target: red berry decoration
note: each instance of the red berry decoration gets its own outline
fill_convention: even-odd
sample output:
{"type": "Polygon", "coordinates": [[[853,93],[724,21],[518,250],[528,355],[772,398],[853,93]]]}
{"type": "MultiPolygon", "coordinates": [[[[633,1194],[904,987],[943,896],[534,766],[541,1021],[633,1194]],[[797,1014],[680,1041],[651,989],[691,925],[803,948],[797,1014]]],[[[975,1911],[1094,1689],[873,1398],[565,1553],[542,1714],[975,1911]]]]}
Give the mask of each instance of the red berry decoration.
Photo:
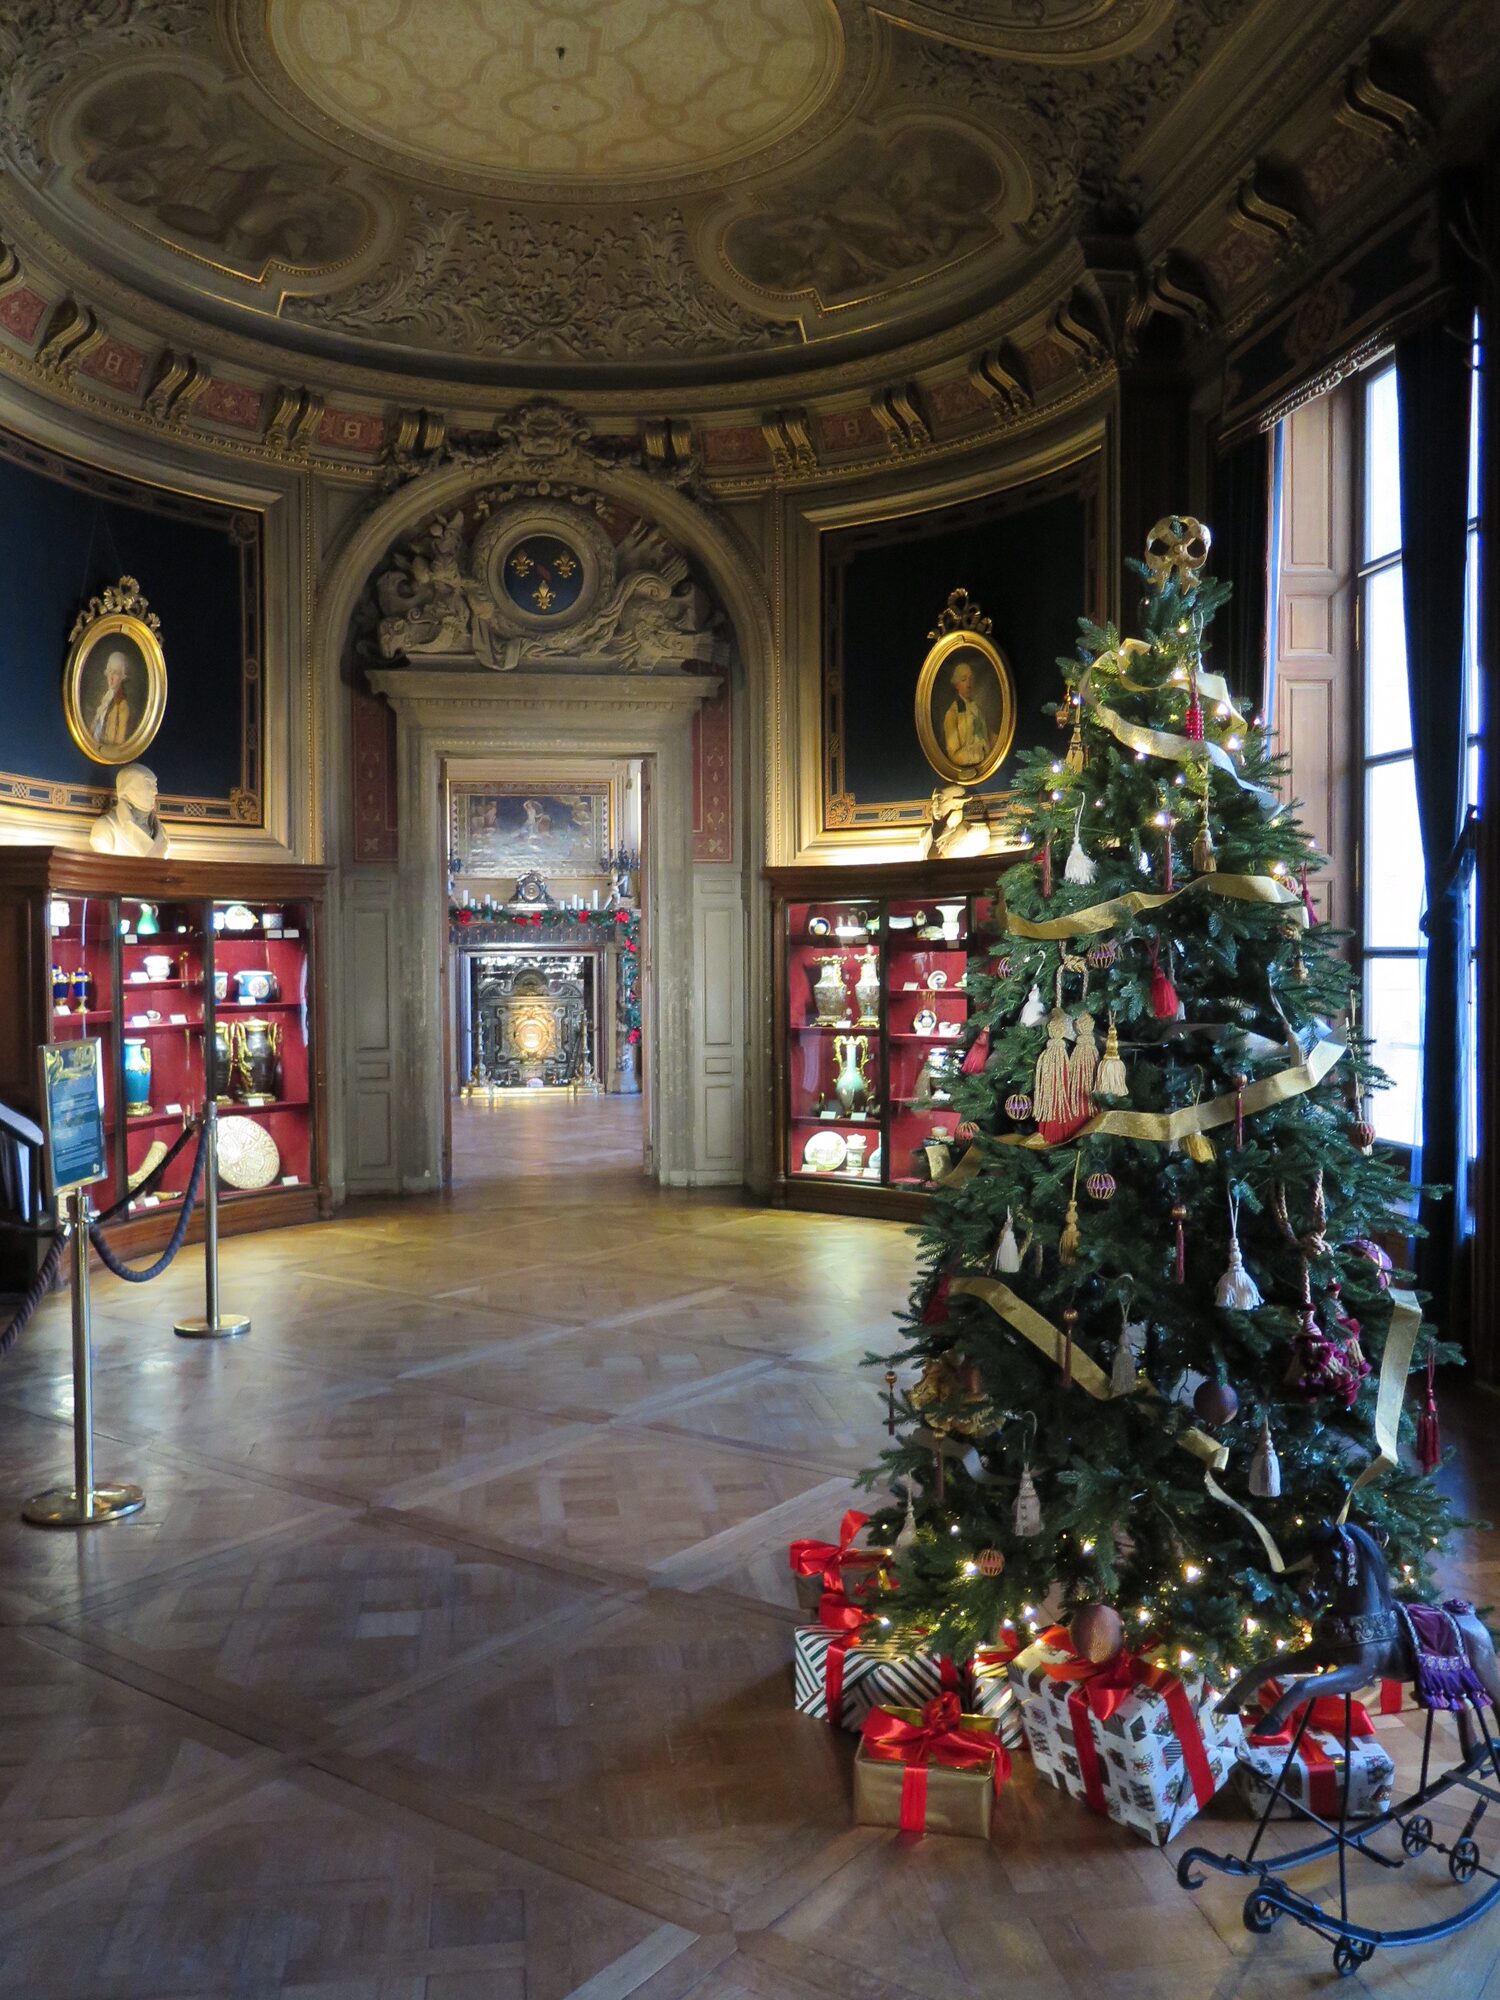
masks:
{"type": "Polygon", "coordinates": [[[976,1565],[980,1573],[987,1577],[997,1577],[1004,1571],[1005,1559],[1003,1552],[998,1549],[991,1547],[980,1551],[976,1558],[976,1565]]]}
{"type": "Polygon", "coordinates": [[[1023,1122],[1030,1119],[1033,1107],[1031,1097],[1025,1093],[1017,1092],[1007,1097],[1004,1108],[1008,1116],[1016,1122],[1023,1122]]]}
{"type": "Polygon", "coordinates": [[[1116,1182],[1113,1176],[1104,1171],[1096,1171],[1088,1176],[1085,1182],[1085,1190],[1094,1201],[1103,1202],[1110,1200],[1116,1192],[1116,1182]]]}
{"type": "Polygon", "coordinates": [[[1231,1422],[1237,1414],[1239,1406],[1238,1394],[1229,1384],[1206,1380],[1196,1390],[1193,1401],[1195,1412],[1207,1423],[1218,1426],[1231,1422]]]}
{"type": "Polygon", "coordinates": [[[1069,1638],[1075,1652],[1080,1658],[1094,1665],[1104,1665],[1116,1657],[1124,1644],[1124,1627],[1119,1615],[1110,1605],[1094,1603],[1081,1607],[1073,1616],[1068,1625],[1069,1638]]]}

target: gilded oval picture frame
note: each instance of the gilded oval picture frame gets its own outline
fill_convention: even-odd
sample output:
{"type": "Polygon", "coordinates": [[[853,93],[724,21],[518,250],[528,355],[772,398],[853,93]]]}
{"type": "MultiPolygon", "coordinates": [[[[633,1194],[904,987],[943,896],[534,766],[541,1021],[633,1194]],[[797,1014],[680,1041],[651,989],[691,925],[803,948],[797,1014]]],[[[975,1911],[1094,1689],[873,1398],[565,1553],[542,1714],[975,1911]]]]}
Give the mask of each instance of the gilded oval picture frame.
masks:
{"type": "Polygon", "coordinates": [[[63,697],[66,724],[75,743],[91,761],[110,766],[123,766],[139,759],[159,732],[168,694],[165,660],[158,633],[144,616],[110,609],[78,622],[64,668],[63,697]]]}
{"type": "Polygon", "coordinates": [[[935,772],[949,783],[972,787],[988,780],[1006,759],[1014,741],[1017,711],[1014,679],[1007,661],[989,637],[968,628],[945,632],[930,648],[919,671],[915,699],[916,730],[923,754],[935,772]]]}

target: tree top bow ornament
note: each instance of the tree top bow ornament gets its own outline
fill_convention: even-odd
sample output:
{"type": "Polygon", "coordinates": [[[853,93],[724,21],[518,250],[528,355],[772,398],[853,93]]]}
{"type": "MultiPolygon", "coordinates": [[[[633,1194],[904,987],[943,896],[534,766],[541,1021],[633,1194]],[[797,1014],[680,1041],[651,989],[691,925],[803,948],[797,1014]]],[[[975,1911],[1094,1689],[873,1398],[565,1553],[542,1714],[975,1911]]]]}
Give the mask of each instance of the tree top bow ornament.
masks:
{"type": "Polygon", "coordinates": [[[1212,544],[1212,532],[1194,517],[1173,515],[1161,518],[1150,530],[1146,543],[1145,563],[1154,583],[1159,587],[1174,579],[1184,590],[1198,584],[1212,544]]]}

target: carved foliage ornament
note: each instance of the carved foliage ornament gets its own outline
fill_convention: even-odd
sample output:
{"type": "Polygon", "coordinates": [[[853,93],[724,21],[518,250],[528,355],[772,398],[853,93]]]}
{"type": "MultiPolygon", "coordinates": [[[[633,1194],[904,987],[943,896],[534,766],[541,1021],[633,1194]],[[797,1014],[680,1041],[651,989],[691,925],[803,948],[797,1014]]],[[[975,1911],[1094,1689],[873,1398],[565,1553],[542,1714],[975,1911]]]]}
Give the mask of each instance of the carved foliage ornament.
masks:
{"type": "Polygon", "coordinates": [[[378,654],[384,660],[403,658],[415,664],[472,665],[507,671],[530,665],[649,673],[723,664],[728,654],[717,611],[689,575],[686,559],[646,523],[637,520],[617,545],[604,530],[586,497],[573,495],[550,503],[482,497],[472,526],[461,511],[440,518],[395,552],[391,566],[375,579],[378,654]]]}

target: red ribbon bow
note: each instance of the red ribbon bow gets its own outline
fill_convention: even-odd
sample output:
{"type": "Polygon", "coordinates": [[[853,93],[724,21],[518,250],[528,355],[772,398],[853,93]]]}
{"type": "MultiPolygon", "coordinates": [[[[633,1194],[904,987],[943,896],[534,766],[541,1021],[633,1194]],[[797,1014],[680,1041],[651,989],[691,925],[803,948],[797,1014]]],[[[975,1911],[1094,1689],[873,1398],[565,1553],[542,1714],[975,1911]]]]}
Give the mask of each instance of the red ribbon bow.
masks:
{"type": "Polygon", "coordinates": [[[853,1548],[853,1542],[870,1517],[859,1510],[851,1509],[843,1515],[837,1544],[809,1538],[794,1541],[788,1549],[791,1570],[798,1576],[820,1574],[827,1589],[836,1591],[844,1587],[844,1571],[852,1567],[880,1568],[886,1559],[883,1551],[853,1548]]]}
{"type": "Polygon", "coordinates": [[[873,1708],[863,1720],[860,1728],[867,1757],[904,1765],[898,1824],[902,1832],[919,1833],[925,1831],[928,1769],[932,1763],[954,1770],[990,1770],[996,1794],[1010,1777],[1012,1767],[1008,1753],[993,1733],[963,1726],[962,1708],[956,1691],[949,1687],[924,1705],[921,1723],[912,1723],[882,1707],[873,1708]]]}
{"type": "Polygon", "coordinates": [[[863,1627],[872,1621],[872,1615],[859,1607],[841,1592],[825,1590],[820,1600],[818,1625],[841,1634],[828,1645],[824,1663],[825,1696],[829,1723],[836,1726],[841,1722],[845,1663],[849,1650],[858,1643],[858,1636],[863,1627]]]}
{"type": "Polygon", "coordinates": [[[1051,1680],[1074,1683],[1067,1704],[1087,1805],[1098,1814],[1107,1814],[1102,1771],[1092,1728],[1092,1717],[1106,1723],[1136,1690],[1162,1698],[1199,1806],[1207,1805],[1216,1790],[1196,1712],[1180,1679],[1166,1668],[1156,1666],[1125,1649],[1100,1665],[1079,1658],[1064,1627],[1051,1627],[1040,1636],[1041,1644],[1069,1655],[1066,1660],[1044,1664],[1043,1670],[1051,1680]]]}
{"type": "MultiPolygon", "coordinates": [[[[1309,1711],[1307,1725],[1298,1748],[1298,1760],[1308,1775],[1307,1803],[1313,1813],[1327,1820],[1339,1811],[1339,1784],[1337,1764],[1313,1732],[1335,1735],[1342,1743],[1344,1708],[1342,1696],[1322,1695],[1298,1705],[1276,1731],[1270,1732],[1251,1727],[1248,1733],[1253,1748],[1289,1748],[1297,1732],[1304,1709],[1309,1711]]],[[[1375,1727],[1363,1703],[1352,1702],[1350,1712],[1350,1739],[1374,1736],[1375,1727]]],[[[1282,1685],[1274,1680],[1263,1684],[1253,1713],[1264,1714],[1281,1697],[1282,1685]]]]}

